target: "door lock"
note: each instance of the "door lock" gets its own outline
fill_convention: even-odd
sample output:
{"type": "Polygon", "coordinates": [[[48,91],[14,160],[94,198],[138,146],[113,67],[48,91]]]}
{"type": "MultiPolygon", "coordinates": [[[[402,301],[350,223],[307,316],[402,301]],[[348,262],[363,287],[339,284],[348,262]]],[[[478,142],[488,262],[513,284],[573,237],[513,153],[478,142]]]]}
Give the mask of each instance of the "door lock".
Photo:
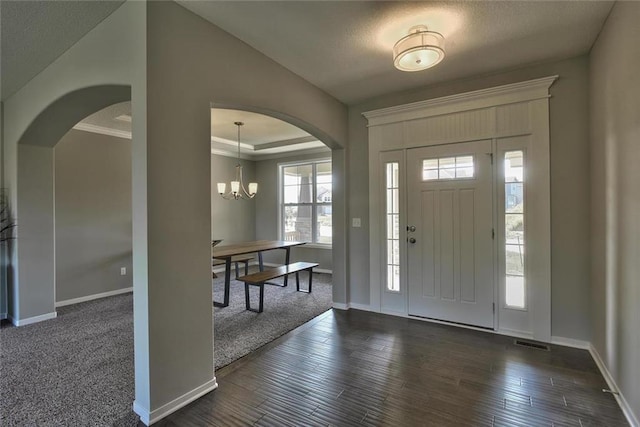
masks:
{"type": "Polygon", "coordinates": [[[409,238],[409,243],[414,244],[416,243],[416,239],[412,237],[413,238],[409,238]]]}
{"type": "Polygon", "coordinates": [[[411,226],[407,226],[407,231],[414,232],[416,231],[416,227],[412,225],[411,226]]]}

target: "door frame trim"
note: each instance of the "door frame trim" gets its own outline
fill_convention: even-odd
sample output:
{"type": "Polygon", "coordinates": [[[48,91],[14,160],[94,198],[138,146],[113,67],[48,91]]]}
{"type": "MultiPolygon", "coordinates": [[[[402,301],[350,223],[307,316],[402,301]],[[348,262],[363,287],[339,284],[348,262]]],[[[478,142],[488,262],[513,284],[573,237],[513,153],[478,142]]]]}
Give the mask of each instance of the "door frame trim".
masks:
{"type": "MultiPolygon", "coordinates": [[[[370,307],[372,311],[389,312],[381,301],[382,283],[379,273],[384,250],[377,244],[380,240],[383,201],[379,190],[382,173],[380,169],[380,153],[419,147],[484,139],[497,139],[516,136],[529,135],[535,154],[534,165],[536,173],[535,215],[540,216],[541,220],[531,235],[536,237],[536,252],[529,255],[530,262],[534,265],[536,286],[530,302],[530,320],[526,329],[518,331],[540,341],[551,342],[551,280],[549,144],[549,89],[558,76],[542,78],[371,111],[362,113],[368,121],[369,135],[369,202],[370,225],[369,231],[370,251],[370,307]]],[[[511,325],[501,323],[496,306],[497,331],[509,331],[511,325]]],[[[402,317],[408,313],[397,312],[402,317]]]]}

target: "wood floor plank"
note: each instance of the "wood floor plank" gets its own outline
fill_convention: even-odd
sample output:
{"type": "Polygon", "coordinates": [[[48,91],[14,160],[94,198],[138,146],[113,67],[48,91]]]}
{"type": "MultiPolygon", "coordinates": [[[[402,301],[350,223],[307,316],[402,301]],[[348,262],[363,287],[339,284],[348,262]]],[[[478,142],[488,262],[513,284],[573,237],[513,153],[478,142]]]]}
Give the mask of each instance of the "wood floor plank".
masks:
{"type": "Polygon", "coordinates": [[[588,351],[550,345],[550,352],[515,346],[512,338],[484,332],[354,310],[344,311],[331,310],[216,373],[220,387],[161,421],[160,426],[326,426],[527,426],[627,426],[626,421],[614,398],[602,392],[606,385],[588,351]]]}

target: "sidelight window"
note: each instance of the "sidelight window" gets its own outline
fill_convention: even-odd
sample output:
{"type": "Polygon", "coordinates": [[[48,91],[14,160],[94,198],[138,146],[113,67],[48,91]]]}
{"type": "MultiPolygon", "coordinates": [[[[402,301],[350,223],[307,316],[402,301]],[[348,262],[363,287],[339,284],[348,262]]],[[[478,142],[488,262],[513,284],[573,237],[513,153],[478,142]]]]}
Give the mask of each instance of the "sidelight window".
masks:
{"type": "Polygon", "coordinates": [[[504,185],[505,215],[504,219],[505,229],[505,278],[506,287],[505,300],[507,306],[515,308],[526,308],[525,257],[525,200],[524,181],[525,177],[524,164],[524,154],[522,150],[505,152],[504,161],[504,185]]]}
{"type": "Polygon", "coordinates": [[[400,194],[399,183],[399,162],[386,163],[386,223],[387,279],[386,290],[396,292],[400,291],[400,205],[399,198],[400,194]]]}

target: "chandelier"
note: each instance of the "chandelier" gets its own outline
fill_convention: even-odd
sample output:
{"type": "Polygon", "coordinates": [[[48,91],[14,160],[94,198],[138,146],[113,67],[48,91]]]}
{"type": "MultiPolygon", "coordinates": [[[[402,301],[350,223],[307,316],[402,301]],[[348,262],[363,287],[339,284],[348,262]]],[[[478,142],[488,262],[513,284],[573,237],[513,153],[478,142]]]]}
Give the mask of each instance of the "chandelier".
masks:
{"type": "Polygon", "coordinates": [[[444,45],[444,38],[440,33],[429,31],[425,25],[418,25],[411,28],[408,35],[399,40],[394,46],[393,50],[394,66],[401,71],[420,71],[434,66],[443,60],[445,56],[444,45]]]}
{"type": "Polygon", "coordinates": [[[238,128],[238,135],[237,139],[238,145],[238,152],[237,156],[238,162],[235,168],[235,180],[230,181],[230,191],[225,194],[226,190],[226,183],[217,183],[218,192],[223,198],[228,200],[249,199],[253,198],[257,194],[258,184],[253,182],[248,184],[248,192],[243,182],[242,166],[240,163],[240,127],[245,124],[242,122],[233,122],[238,128]]]}

